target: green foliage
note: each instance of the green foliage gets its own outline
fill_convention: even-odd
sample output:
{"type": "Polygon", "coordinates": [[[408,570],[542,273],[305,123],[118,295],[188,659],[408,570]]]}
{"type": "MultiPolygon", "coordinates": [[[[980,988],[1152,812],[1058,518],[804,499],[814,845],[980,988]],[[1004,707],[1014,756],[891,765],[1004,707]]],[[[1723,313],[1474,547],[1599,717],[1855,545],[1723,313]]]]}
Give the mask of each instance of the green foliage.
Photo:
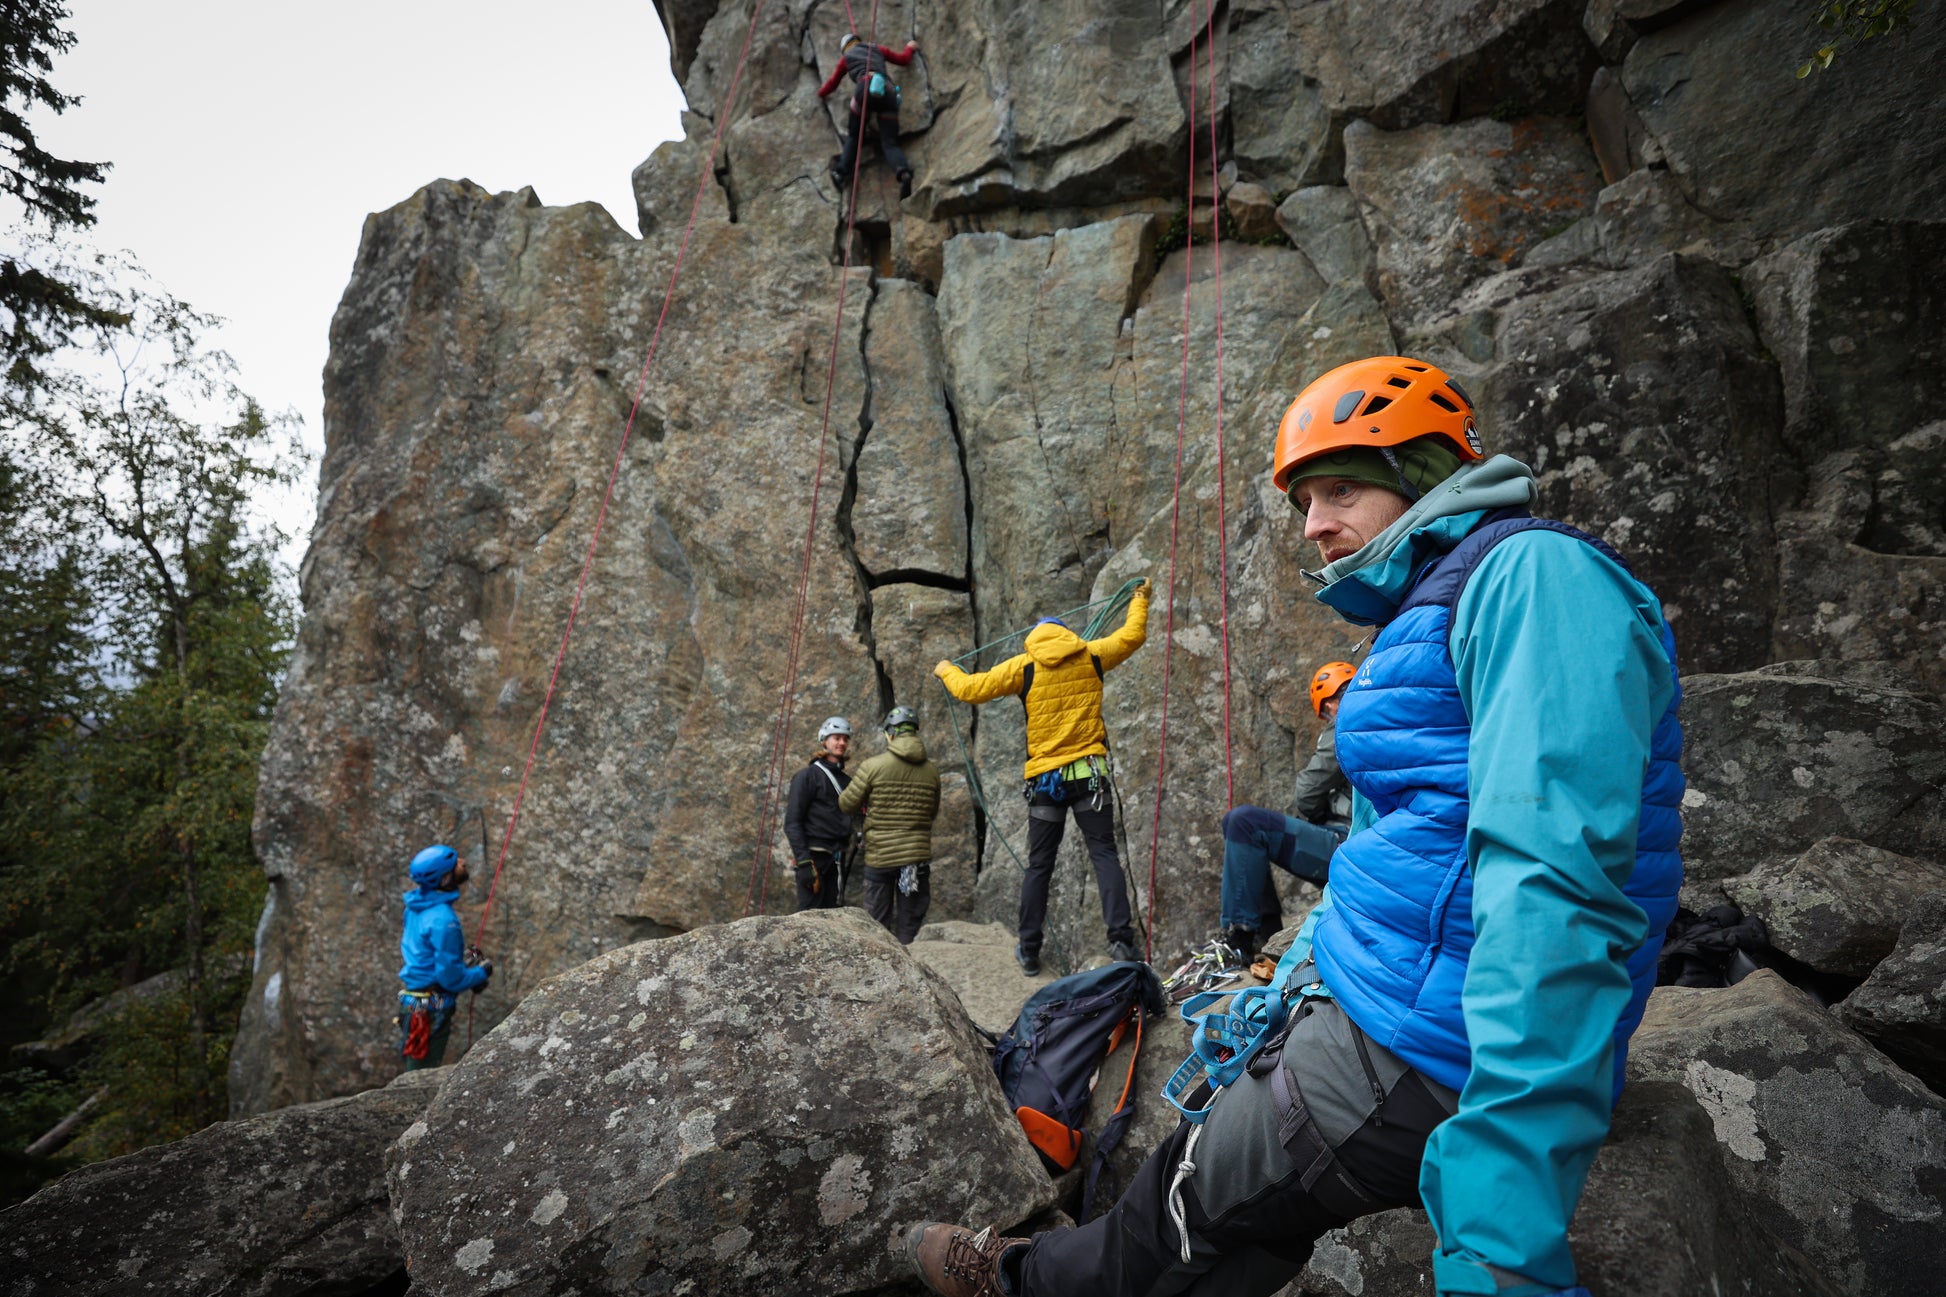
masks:
{"type": "MultiPolygon", "coordinates": [[[[277,558],[280,534],[251,524],[253,498],[292,479],[302,464],[288,419],[271,419],[235,386],[229,359],[202,341],[213,322],[155,287],[127,262],[96,262],[78,270],[127,323],[88,331],[89,348],[58,368],[0,424],[0,525],[27,542],[0,559],[0,963],[13,1040],[60,1022],[77,1007],[166,972],[161,989],[120,1000],[97,1027],[81,1089],[107,1091],[76,1149],[92,1158],[179,1136],[226,1115],[225,1073],[264,884],[250,844],[257,766],[294,626],[289,573],[277,558]]],[[[19,1127],[0,1127],[10,1146],[25,1143],[19,1127]]],[[[11,1100],[0,1077],[0,1117],[11,1100]]]]}
{"type": "Polygon", "coordinates": [[[1888,34],[1910,18],[1918,0],[1819,0],[1810,25],[1825,41],[1795,72],[1800,80],[1815,71],[1828,70],[1843,47],[1888,34]]]}
{"type": "MultiPolygon", "coordinates": [[[[102,181],[110,165],[61,159],[41,147],[27,116],[36,109],[61,113],[81,101],[58,90],[48,79],[54,56],[73,47],[74,38],[64,25],[70,14],[62,0],[5,0],[0,23],[0,190],[17,202],[28,220],[51,231],[92,225],[95,199],[81,187],[102,181]]],[[[113,307],[90,296],[84,284],[10,251],[0,256],[0,357],[7,386],[34,387],[41,381],[40,362],[71,339],[76,329],[116,324],[113,307]]]]}

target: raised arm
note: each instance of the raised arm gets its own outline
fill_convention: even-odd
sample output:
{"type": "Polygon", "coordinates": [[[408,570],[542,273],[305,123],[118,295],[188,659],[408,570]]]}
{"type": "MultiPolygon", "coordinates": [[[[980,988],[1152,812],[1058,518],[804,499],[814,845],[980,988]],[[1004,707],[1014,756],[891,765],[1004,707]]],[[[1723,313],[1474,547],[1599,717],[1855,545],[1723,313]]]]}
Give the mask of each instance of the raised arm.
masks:
{"type": "Polygon", "coordinates": [[[1473,875],[1474,944],[1461,998],[1473,1065],[1456,1115],[1432,1133],[1422,1166],[1421,1193],[1439,1241],[1433,1276],[1441,1294],[1562,1291],[1576,1283],[1566,1233],[1595,1153],[1608,1131],[1615,1092],[1613,1031],[1632,994],[1625,958],[1648,937],[1646,915],[1622,890],[1635,866],[1641,795],[1654,727],[1674,694],[1670,665],[1659,641],[1660,609],[1620,568],[1581,541],[1534,531],[1505,541],[1483,560],[1455,610],[1450,645],[1471,727],[1467,848],[1473,875]],[[1530,1280],[1531,1286],[1505,1289],[1489,1267],[1530,1280]]]}
{"type": "Polygon", "coordinates": [[[837,87],[846,75],[847,69],[846,63],[841,56],[830,75],[817,91],[818,96],[822,99],[828,97],[837,87]]]}
{"type": "Polygon", "coordinates": [[[1149,610],[1151,585],[1145,579],[1133,593],[1124,623],[1120,629],[1108,636],[1088,644],[1089,652],[1100,658],[1104,672],[1116,668],[1143,645],[1146,639],[1146,624],[1149,610]]]}
{"type": "Polygon", "coordinates": [[[942,660],[935,668],[935,673],[956,698],[972,704],[980,704],[999,697],[1017,695],[1021,692],[1028,656],[1023,653],[1008,659],[985,672],[967,673],[949,661],[942,660]]]}
{"type": "Polygon", "coordinates": [[[897,51],[885,46],[878,47],[880,53],[888,62],[901,66],[909,65],[917,48],[916,40],[909,41],[902,51],[897,51]]]}

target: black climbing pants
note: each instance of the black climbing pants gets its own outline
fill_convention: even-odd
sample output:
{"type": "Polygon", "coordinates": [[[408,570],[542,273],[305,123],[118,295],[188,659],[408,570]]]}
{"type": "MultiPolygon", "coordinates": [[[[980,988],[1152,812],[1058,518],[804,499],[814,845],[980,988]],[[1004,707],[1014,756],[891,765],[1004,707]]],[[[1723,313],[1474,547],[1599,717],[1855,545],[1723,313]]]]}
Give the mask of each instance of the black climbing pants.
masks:
{"type": "Polygon", "coordinates": [[[811,864],[799,864],[795,867],[796,907],[798,911],[813,909],[836,908],[842,903],[838,893],[838,869],[835,849],[817,848],[810,848],[811,864]],[[814,879],[817,885],[814,891],[812,886],[814,879]]]}
{"type": "Polygon", "coordinates": [[[910,945],[923,924],[930,902],[930,862],[915,864],[916,886],[911,893],[899,893],[897,884],[904,867],[864,868],[862,885],[864,906],[871,918],[893,933],[901,944],[910,945]]]}
{"type": "Polygon", "coordinates": [[[898,141],[899,130],[898,99],[888,96],[881,96],[871,100],[865,115],[856,111],[858,100],[854,98],[847,136],[837,164],[838,171],[850,182],[860,142],[863,120],[868,116],[876,119],[880,149],[886,164],[896,175],[910,171],[910,165],[898,141]]]}
{"type": "Polygon", "coordinates": [[[1071,813],[1082,834],[1095,872],[1107,941],[1133,943],[1134,934],[1123,871],[1115,843],[1112,794],[1107,777],[1101,777],[1091,792],[1089,780],[1068,780],[1064,787],[1064,798],[1058,799],[1036,790],[1028,804],[1028,862],[1022,886],[1018,932],[1020,947],[1027,954],[1036,956],[1042,947],[1049,890],[1058,852],[1065,835],[1067,816],[1071,813]]]}
{"type": "Polygon", "coordinates": [[[1382,1125],[1372,1119],[1332,1147],[1304,1107],[1297,1081],[1286,1069],[1284,1085],[1247,1075],[1223,1093],[1188,1158],[1184,1154],[1194,1127],[1185,1121],[1147,1160],[1114,1208],[1080,1228],[1045,1233],[1002,1257],[1002,1288],[1014,1297],[1266,1297],[1288,1284],[1308,1260],[1317,1237],[1361,1215],[1419,1203],[1418,1174],[1427,1136],[1448,1114],[1414,1072],[1400,1078],[1386,1097],[1382,1125]],[[1183,1258],[1184,1236],[1170,1212],[1170,1190],[1185,1159],[1196,1167],[1182,1182],[1183,1219],[1187,1225],[1189,1260],[1183,1258]]]}

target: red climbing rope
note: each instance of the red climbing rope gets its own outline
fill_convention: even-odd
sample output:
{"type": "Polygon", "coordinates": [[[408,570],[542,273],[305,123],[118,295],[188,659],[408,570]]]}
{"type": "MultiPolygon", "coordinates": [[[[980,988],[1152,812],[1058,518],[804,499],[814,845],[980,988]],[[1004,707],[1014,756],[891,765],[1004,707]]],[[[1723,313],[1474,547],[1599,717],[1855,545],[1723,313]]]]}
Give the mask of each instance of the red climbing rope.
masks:
{"type": "MultiPolygon", "coordinates": [[[[1214,291],[1215,361],[1214,384],[1214,425],[1218,508],[1217,531],[1219,557],[1218,582],[1220,615],[1226,810],[1235,808],[1232,738],[1231,653],[1228,611],[1227,513],[1225,482],[1223,394],[1223,312],[1221,244],[1221,209],[1217,147],[1216,57],[1213,22],[1215,0],[1207,0],[1206,16],[1209,63],[1209,107],[1207,117],[1210,140],[1209,158],[1212,180],[1212,246],[1214,291]]],[[[1190,94],[1193,100],[1193,75],[1190,94]]]]}
{"type": "MultiPolygon", "coordinates": [[[[787,754],[787,743],[794,707],[824,470],[829,442],[830,414],[854,241],[858,185],[864,151],[864,121],[859,122],[854,152],[837,307],[829,355],[816,466],[790,637],[785,675],[772,742],[772,754],[766,778],[764,807],[760,820],[757,848],[752,863],[744,914],[762,913],[766,904],[772,840],[777,822],[776,815],[787,754]]],[[[869,40],[875,45],[879,0],[873,0],[869,40]]],[[[869,108],[861,99],[858,108],[869,108]]]]}
{"type": "MultiPolygon", "coordinates": [[[[497,886],[513,840],[546,721],[581,604],[613,492],[643,397],[650,368],[654,361],[703,198],[714,177],[714,165],[765,0],[756,0],[742,51],[720,109],[708,159],[700,174],[697,189],[645,359],[641,368],[633,400],[591,536],[559,646],[557,650],[521,778],[475,934],[474,945],[482,945],[497,895],[497,886]]],[[[469,1045],[471,1038],[471,1010],[469,1001],[469,1045]]]]}
{"type": "Polygon", "coordinates": [[[1160,826],[1167,764],[1168,717],[1172,660],[1176,567],[1180,527],[1180,503],[1190,366],[1191,284],[1196,171],[1195,79],[1196,59],[1196,32],[1192,27],[1188,85],[1188,180],[1182,333],[1182,353],[1171,518],[1171,530],[1165,610],[1162,689],[1157,748],[1157,771],[1151,830],[1151,852],[1145,938],[1145,962],[1153,963],[1154,920],[1157,896],[1160,826]]]}

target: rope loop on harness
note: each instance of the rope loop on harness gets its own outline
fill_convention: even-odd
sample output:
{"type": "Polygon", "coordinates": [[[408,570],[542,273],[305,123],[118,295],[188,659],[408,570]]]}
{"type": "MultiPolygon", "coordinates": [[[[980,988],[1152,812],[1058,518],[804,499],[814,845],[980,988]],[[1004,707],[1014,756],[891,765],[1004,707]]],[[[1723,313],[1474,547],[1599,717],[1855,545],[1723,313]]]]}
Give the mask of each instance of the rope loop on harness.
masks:
{"type": "Polygon", "coordinates": [[[1180,1243],[1180,1258],[1185,1265],[1192,1261],[1191,1245],[1182,1191],[1185,1183],[1198,1170],[1192,1156],[1204,1128],[1200,1124],[1191,1127],[1185,1143],[1182,1157],[1177,1166],[1168,1195],[1169,1214],[1178,1231],[1180,1243]]]}

